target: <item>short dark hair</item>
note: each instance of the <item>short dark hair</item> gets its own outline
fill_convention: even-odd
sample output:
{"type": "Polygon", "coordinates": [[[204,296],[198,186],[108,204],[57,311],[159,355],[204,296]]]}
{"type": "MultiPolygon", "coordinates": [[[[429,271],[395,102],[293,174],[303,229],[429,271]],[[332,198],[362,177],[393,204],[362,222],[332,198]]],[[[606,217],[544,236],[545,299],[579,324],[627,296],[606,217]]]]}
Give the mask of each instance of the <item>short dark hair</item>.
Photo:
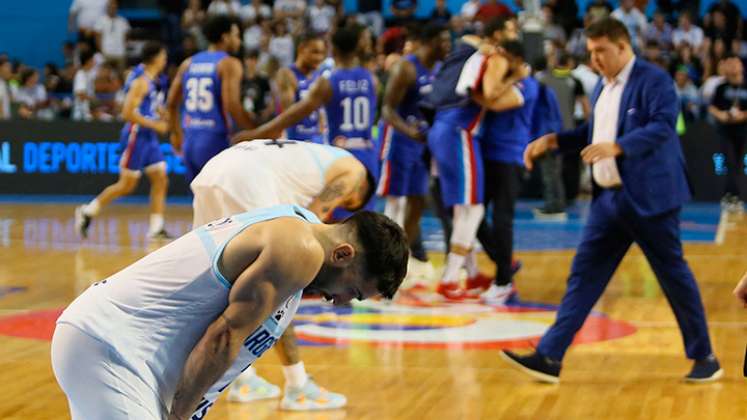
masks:
{"type": "Polygon", "coordinates": [[[260,55],[259,50],[255,49],[250,49],[244,52],[244,59],[258,59],[260,55]]]}
{"type": "Polygon", "coordinates": [[[145,43],[142,51],[141,58],[142,62],[147,64],[151,63],[156,56],[163,50],[164,50],[164,46],[160,42],[156,41],[149,41],[145,43]]]}
{"type": "Polygon", "coordinates": [[[323,36],[317,33],[308,32],[301,35],[297,38],[296,43],[297,49],[299,49],[304,45],[316,41],[324,41],[323,36]]]}
{"type": "Polygon", "coordinates": [[[349,26],[338,28],[332,36],[332,44],[341,54],[348,56],[354,54],[357,48],[362,31],[360,27],[356,25],[349,26]]]}
{"type": "Polygon", "coordinates": [[[630,44],[631,40],[627,29],[623,23],[616,19],[611,17],[607,17],[600,19],[589,25],[585,31],[587,38],[594,39],[605,37],[614,42],[623,40],[630,44]]]}
{"type": "Polygon", "coordinates": [[[433,40],[439,37],[443,32],[447,30],[447,26],[435,22],[431,22],[420,28],[417,34],[417,38],[424,42],[428,42],[433,40]]]}
{"type": "Polygon", "coordinates": [[[36,70],[32,68],[27,68],[25,69],[24,69],[20,76],[20,83],[23,87],[26,83],[33,75],[38,74],[36,70]]]}
{"type": "Polygon", "coordinates": [[[81,65],[85,65],[89,60],[93,59],[95,55],[95,51],[91,50],[93,49],[87,48],[89,49],[83,49],[80,53],[80,63],[81,65]]]}
{"type": "Polygon", "coordinates": [[[362,247],[365,273],[376,277],[377,289],[383,297],[390,299],[394,296],[406,275],[409,252],[408,242],[404,231],[399,225],[389,218],[381,214],[370,211],[360,211],[345,220],[342,224],[350,224],[354,227],[357,239],[362,247]]]}
{"type": "Polygon", "coordinates": [[[514,57],[521,58],[523,61],[525,58],[525,53],[523,45],[519,41],[515,40],[506,40],[501,43],[502,49],[512,56],[514,57]]]}
{"type": "Polygon", "coordinates": [[[238,25],[238,21],[236,19],[223,15],[216,15],[209,17],[203,26],[203,32],[209,43],[213,44],[220,42],[223,35],[229,33],[233,25],[238,25]]]}
{"type": "Polygon", "coordinates": [[[492,37],[496,31],[502,31],[505,29],[506,23],[509,19],[505,17],[499,17],[489,21],[488,23],[484,25],[483,32],[483,37],[492,37]]]}

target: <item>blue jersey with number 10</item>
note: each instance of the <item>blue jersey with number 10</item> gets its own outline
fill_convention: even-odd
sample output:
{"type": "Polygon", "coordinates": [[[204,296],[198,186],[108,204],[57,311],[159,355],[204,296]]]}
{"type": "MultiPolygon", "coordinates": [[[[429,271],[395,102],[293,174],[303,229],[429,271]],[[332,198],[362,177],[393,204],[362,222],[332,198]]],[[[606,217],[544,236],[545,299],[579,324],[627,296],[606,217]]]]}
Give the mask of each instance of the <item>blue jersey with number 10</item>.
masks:
{"type": "Polygon", "coordinates": [[[229,122],[224,112],[221,93],[221,80],[217,72],[218,63],[229,54],[223,51],[204,51],[192,56],[190,64],[184,74],[182,82],[183,108],[182,126],[186,134],[191,131],[218,133],[229,133],[229,122]]]}
{"type": "Polygon", "coordinates": [[[361,67],[353,68],[339,68],[332,70],[327,76],[333,91],[332,99],[324,106],[327,119],[329,144],[349,150],[375,149],[371,139],[376,107],[376,94],[372,76],[369,71],[361,67]]]}

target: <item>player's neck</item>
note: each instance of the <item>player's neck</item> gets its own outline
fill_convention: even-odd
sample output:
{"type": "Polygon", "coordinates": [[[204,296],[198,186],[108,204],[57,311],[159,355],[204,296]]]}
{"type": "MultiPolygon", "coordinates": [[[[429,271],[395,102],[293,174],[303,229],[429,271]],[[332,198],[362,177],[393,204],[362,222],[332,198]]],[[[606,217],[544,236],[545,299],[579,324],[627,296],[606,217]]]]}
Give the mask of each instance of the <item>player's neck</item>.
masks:
{"type": "Polygon", "coordinates": [[[431,50],[423,48],[419,48],[414,54],[422,65],[430,70],[434,65],[436,60],[432,57],[431,50]]]}
{"type": "Polygon", "coordinates": [[[219,44],[211,44],[209,45],[207,50],[211,52],[215,52],[220,51],[226,52],[227,50],[227,48],[221,43],[217,43],[219,44]]]}
{"type": "Polygon", "coordinates": [[[153,80],[157,77],[158,73],[157,69],[153,67],[145,65],[143,72],[149,79],[153,80]]]}
{"type": "Polygon", "coordinates": [[[332,250],[338,245],[341,239],[341,224],[312,224],[311,227],[313,235],[323,248],[325,257],[331,254],[332,250]]]}
{"type": "Polygon", "coordinates": [[[358,66],[358,61],[356,57],[355,56],[345,57],[337,56],[336,58],[335,56],[335,61],[336,67],[341,68],[353,68],[358,66]]]}

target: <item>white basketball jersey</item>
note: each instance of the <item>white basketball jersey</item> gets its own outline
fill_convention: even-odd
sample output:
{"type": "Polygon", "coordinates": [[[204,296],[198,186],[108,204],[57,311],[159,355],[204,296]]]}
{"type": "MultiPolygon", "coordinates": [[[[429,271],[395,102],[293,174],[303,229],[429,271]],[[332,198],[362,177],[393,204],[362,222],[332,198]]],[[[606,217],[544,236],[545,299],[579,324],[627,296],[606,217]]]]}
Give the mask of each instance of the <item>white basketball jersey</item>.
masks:
{"type": "MultiPolygon", "coordinates": [[[[276,206],[224,218],[198,228],[139,260],[121,271],[90,287],[69,305],[57,322],[69,324],[111,346],[113,355],[158,396],[164,412],[168,412],[187,358],[208,327],[227,307],[231,285],[218,270],[218,263],[225,247],[230,240],[251,225],[280,217],[295,217],[314,223],[320,223],[315,215],[299,206],[276,206]]],[[[299,305],[302,291],[289,298],[256,330],[246,339],[236,361],[222,377],[207,392],[192,419],[201,419],[226,387],[278,340],[291,321],[299,305]]]]}
{"type": "Polygon", "coordinates": [[[196,192],[201,188],[218,188],[247,208],[263,207],[268,205],[285,204],[295,204],[306,208],[322,190],[325,184],[325,174],[330,165],[339,158],[353,156],[348,152],[337,147],[292,140],[256,140],[248,142],[243,142],[223,151],[208,161],[191,184],[191,188],[196,192]]]}

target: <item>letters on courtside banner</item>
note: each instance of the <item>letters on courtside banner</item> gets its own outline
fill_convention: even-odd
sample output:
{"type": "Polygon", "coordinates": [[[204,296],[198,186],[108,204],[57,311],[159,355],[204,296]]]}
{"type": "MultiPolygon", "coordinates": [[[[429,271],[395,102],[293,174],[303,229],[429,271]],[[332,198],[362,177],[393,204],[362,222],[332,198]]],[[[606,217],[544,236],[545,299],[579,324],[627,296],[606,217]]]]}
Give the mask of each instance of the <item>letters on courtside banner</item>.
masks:
{"type": "MultiPolygon", "coordinates": [[[[118,178],[120,154],[119,141],[122,123],[85,123],[69,121],[37,121],[20,120],[0,122],[0,194],[72,194],[95,195],[118,178]]],[[[713,126],[700,121],[689,125],[682,138],[682,142],[696,201],[718,201],[722,194],[727,169],[718,136],[713,126]]],[[[161,146],[167,164],[170,182],[169,195],[188,195],[189,189],[183,175],[184,167],[179,158],[175,156],[168,141],[164,140],[161,146]]],[[[525,183],[522,193],[524,197],[539,197],[541,185],[536,182],[525,183]]],[[[136,194],[147,194],[147,180],[139,184],[136,194]]],[[[747,155],[742,158],[747,162],[747,155]]],[[[743,183],[747,177],[742,177],[743,183]]],[[[741,190],[747,191],[747,186],[741,190]]]]}

